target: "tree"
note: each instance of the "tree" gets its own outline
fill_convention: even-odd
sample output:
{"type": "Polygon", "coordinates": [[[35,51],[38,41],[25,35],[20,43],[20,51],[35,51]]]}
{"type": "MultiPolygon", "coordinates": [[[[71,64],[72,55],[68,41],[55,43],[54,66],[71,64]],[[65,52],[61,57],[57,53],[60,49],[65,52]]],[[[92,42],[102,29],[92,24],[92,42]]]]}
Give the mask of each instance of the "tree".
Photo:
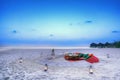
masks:
{"type": "Polygon", "coordinates": [[[92,43],[91,42],[90,47],[96,48],[97,46],[97,44],[96,43],[92,43]]]}
{"type": "Polygon", "coordinates": [[[95,47],[102,48],[106,48],[104,47],[109,48],[120,48],[120,41],[117,41],[112,43],[107,42],[105,43],[101,43],[95,44],[97,43],[92,43],[91,42],[90,47],[97,48],[95,47]]]}
{"type": "Polygon", "coordinates": [[[120,48],[120,41],[119,41],[115,43],[115,46],[116,48],[120,48]]]}
{"type": "Polygon", "coordinates": [[[99,48],[103,48],[104,46],[104,44],[103,43],[99,43],[98,46],[99,48]]]}
{"type": "Polygon", "coordinates": [[[108,47],[106,48],[110,47],[110,43],[106,42],[105,45],[105,47],[108,47]]]}

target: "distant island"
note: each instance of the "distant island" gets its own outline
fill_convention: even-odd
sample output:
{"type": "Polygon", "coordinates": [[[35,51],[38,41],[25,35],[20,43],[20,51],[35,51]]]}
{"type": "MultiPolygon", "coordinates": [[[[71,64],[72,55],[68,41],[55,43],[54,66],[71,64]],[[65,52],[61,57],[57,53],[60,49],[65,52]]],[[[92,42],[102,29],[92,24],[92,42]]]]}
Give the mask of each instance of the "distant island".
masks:
{"type": "Polygon", "coordinates": [[[111,43],[110,42],[102,43],[91,43],[90,46],[92,48],[120,48],[120,41],[116,41],[111,43]]]}

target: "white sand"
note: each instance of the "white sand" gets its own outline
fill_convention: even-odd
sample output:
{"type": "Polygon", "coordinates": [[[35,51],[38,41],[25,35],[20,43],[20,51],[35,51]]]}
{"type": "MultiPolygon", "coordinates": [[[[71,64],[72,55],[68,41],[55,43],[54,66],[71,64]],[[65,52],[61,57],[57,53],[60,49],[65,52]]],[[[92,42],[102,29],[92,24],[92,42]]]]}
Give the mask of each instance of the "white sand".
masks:
{"type": "Polygon", "coordinates": [[[8,49],[1,48],[4,49],[0,51],[0,80],[120,80],[120,49],[114,48],[95,49],[87,48],[78,49],[78,48],[71,49],[69,48],[65,49],[55,48],[56,58],[51,60],[49,60],[51,52],[51,48],[46,49],[32,48],[27,48],[23,47],[25,48],[6,48],[8,49]],[[63,56],[65,52],[77,52],[88,53],[92,53],[100,59],[100,62],[98,63],[91,64],[85,61],[70,62],[65,60],[63,56]],[[94,74],[89,74],[89,66],[92,65],[93,67],[94,74]],[[43,71],[44,67],[44,63],[45,65],[47,62],[49,70],[46,72],[43,71]],[[23,62],[21,63],[19,63],[19,58],[20,58],[22,57],[23,62]],[[110,58],[107,58],[107,54],[109,54],[110,58]]]}

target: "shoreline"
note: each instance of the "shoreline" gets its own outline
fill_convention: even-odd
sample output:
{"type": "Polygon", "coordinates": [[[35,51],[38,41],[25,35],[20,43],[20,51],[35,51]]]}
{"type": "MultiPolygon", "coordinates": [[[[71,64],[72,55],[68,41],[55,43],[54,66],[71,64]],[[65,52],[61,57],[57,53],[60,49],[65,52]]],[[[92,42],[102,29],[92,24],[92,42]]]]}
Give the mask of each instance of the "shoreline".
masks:
{"type": "MultiPolygon", "coordinates": [[[[0,49],[93,49],[95,48],[85,47],[45,47],[33,46],[9,46],[11,47],[7,46],[9,47],[0,47],[0,49]]],[[[96,47],[95,49],[97,49],[96,47]]]]}

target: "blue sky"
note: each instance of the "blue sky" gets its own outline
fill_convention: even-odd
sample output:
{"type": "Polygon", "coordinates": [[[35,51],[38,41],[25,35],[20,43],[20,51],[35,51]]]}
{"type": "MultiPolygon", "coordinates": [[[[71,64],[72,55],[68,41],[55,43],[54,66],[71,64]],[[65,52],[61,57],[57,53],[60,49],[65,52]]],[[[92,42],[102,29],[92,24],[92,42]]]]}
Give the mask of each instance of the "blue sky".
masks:
{"type": "Polygon", "coordinates": [[[120,40],[120,12],[120,0],[0,0],[0,44],[3,45],[29,45],[50,46],[87,46],[91,43],[94,42],[98,43],[99,42],[111,42],[120,40]]]}

